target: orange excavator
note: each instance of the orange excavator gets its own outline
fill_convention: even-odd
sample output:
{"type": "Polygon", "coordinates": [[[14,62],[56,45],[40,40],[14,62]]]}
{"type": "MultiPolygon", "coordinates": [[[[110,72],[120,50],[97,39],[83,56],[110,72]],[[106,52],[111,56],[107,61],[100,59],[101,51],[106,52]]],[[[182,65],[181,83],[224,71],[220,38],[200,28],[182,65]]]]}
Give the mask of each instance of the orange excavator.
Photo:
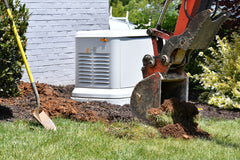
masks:
{"type": "Polygon", "coordinates": [[[142,71],[144,79],[137,84],[132,92],[130,104],[134,116],[143,121],[147,120],[146,113],[149,109],[159,107],[165,99],[176,98],[180,101],[188,101],[188,77],[184,70],[185,66],[189,63],[190,55],[194,50],[201,49],[206,49],[223,23],[227,20],[231,13],[227,12],[220,12],[217,10],[218,6],[218,0],[183,0],[180,9],[179,14],[174,33],[171,33],[161,28],[162,23],[168,7],[171,1],[172,0],[165,0],[165,3],[157,24],[156,28],[151,28],[147,30],[147,34],[151,37],[152,41],[154,55],[145,55],[143,58],[143,64],[142,71]]]}

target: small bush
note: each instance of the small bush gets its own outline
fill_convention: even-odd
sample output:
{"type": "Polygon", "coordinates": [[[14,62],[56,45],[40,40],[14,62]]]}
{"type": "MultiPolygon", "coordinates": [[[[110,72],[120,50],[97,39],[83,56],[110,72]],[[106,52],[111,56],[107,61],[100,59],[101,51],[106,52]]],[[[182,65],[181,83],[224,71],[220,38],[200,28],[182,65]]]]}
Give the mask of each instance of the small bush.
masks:
{"type": "Polygon", "coordinates": [[[200,56],[203,56],[205,61],[199,64],[203,70],[202,74],[197,75],[193,76],[200,81],[205,90],[201,95],[200,99],[208,103],[219,107],[228,108],[240,108],[240,37],[238,34],[234,33],[232,37],[233,41],[230,43],[226,38],[220,39],[217,35],[217,49],[210,47],[211,54],[209,56],[205,55],[200,51],[200,56]]]}
{"type": "MultiPolygon", "coordinates": [[[[20,80],[22,77],[22,69],[23,63],[22,59],[17,43],[16,39],[12,30],[12,23],[6,11],[5,5],[4,5],[3,1],[0,1],[0,16],[1,14],[0,21],[0,97],[18,96],[19,92],[18,87],[17,85],[20,80]]],[[[27,29],[29,16],[29,12],[27,8],[26,10],[25,4],[21,5],[19,0],[12,1],[14,0],[8,0],[9,6],[12,12],[13,16],[24,50],[25,50],[26,46],[27,40],[24,34],[26,33],[27,29]]]]}

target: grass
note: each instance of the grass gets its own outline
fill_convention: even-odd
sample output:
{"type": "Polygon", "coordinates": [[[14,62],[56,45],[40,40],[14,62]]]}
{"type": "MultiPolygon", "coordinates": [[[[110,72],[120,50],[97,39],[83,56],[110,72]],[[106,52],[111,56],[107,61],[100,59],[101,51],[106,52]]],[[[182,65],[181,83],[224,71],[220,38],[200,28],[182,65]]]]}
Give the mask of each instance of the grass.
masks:
{"type": "Polygon", "coordinates": [[[0,123],[0,159],[6,160],[11,159],[42,159],[40,160],[49,159],[47,160],[56,159],[132,159],[143,160],[147,159],[151,160],[160,159],[205,159],[203,160],[222,159],[240,159],[240,138],[239,134],[240,128],[240,119],[236,120],[223,120],[219,121],[213,120],[200,120],[199,124],[202,129],[212,134],[212,140],[200,139],[196,139],[188,140],[168,138],[167,139],[161,138],[155,128],[137,123],[136,122],[124,123],[119,122],[111,125],[107,125],[100,122],[95,123],[85,122],[77,122],[66,119],[52,119],[58,128],[56,132],[46,130],[37,124],[24,121],[19,121],[12,123],[0,123]]]}

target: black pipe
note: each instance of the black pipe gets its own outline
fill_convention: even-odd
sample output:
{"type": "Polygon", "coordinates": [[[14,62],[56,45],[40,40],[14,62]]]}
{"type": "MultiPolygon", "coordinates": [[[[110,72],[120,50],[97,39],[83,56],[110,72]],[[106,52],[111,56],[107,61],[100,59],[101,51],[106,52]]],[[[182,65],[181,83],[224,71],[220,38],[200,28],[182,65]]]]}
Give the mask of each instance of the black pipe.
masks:
{"type": "Polygon", "coordinates": [[[184,10],[185,14],[188,18],[189,20],[193,20],[192,19],[187,12],[187,0],[185,0],[184,3],[184,10]]]}

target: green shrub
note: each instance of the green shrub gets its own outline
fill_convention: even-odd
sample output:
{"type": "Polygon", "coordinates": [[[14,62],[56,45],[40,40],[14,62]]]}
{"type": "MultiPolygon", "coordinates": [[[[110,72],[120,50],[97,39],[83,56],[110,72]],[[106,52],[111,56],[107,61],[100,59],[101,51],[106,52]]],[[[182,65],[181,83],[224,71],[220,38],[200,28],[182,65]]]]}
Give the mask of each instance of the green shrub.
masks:
{"type": "Polygon", "coordinates": [[[205,61],[199,64],[203,70],[202,74],[197,75],[193,76],[200,81],[205,90],[201,95],[201,99],[208,103],[219,107],[228,108],[240,108],[240,37],[238,34],[234,33],[232,37],[234,41],[230,42],[226,38],[220,39],[217,35],[217,49],[210,47],[211,54],[209,56],[205,55],[200,51],[200,56],[203,56],[205,61]]]}
{"type": "MultiPolygon", "coordinates": [[[[112,4],[113,10],[113,16],[120,17],[125,17],[126,15],[126,11],[129,11],[129,21],[136,25],[138,29],[149,28],[151,27],[154,28],[156,27],[160,14],[164,4],[164,0],[151,0],[153,1],[145,0],[134,0],[124,1],[114,0],[109,2],[111,6],[112,4]],[[151,21],[151,25],[150,26],[146,25],[147,23],[148,25],[149,21],[151,21]]],[[[178,13],[177,8],[180,1],[178,0],[174,0],[176,1],[171,2],[168,9],[163,22],[162,27],[162,28],[172,32],[174,31],[176,23],[178,17],[178,13]]]]}
{"type": "MultiPolygon", "coordinates": [[[[14,34],[12,30],[12,24],[10,19],[8,15],[7,14],[5,6],[3,2],[4,1],[0,1],[0,97],[18,96],[19,92],[18,87],[17,85],[21,78],[23,73],[22,70],[23,63],[21,55],[14,34]]],[[[26,10],[25,4],[20,4],[20,1],[16,0],[15,1],[11,0],[8,0],[9,6],[12,12],[13,16],[24,50],[25,50],[27,41],[25,34],[27,30],[29,16],[29,12],[27,8],[26,10]]]]}

